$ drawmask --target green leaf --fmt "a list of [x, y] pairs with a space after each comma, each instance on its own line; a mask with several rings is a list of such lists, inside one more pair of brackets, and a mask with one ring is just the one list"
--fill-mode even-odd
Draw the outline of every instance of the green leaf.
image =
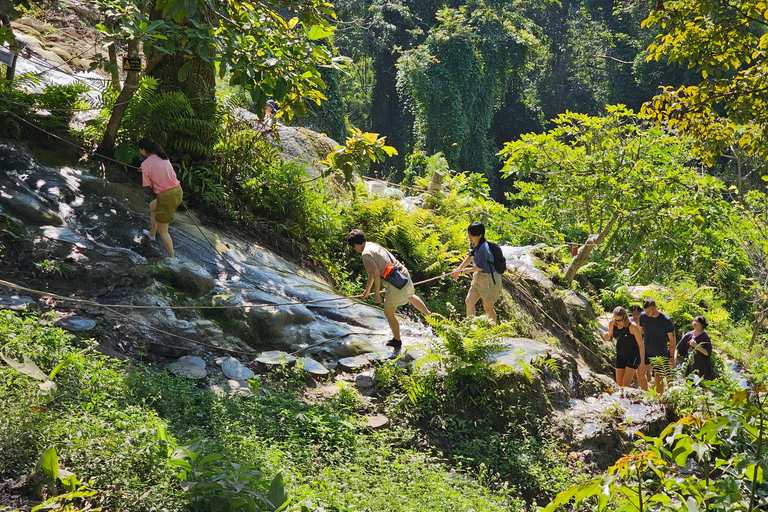
[[71, 355], [56, 365], [48, 377], [52, 382], [56, 375], [65, 367], [69, 364], [75, 359], [86, 353], [92, 349], [92, 347], [89, 347]]
[[288, 497], [285, 491], [285, 487], [282, 473], [278, 473], [270, 484], [267, 499], [272, 503], [274, 510], [278, 510], [283, 507], [283, 505], [287, 503]]
[[58, 477], [65, 489], [69, 492], [74, 492], [80, 484], [75, 473], [69, 471], [64, 469], [59, 469]]
[[223, 455], [219, 453], [213, 453], [215, 454], [210, 454], [202, 458], [198, 463], [198, 465], [203, 465], [207, 463], [221, 459]]
[[322, 26], [318, 25], [313, 25], [307, 33], [308, 37], [312, 40], [318, 40], [326, 38], [332, 35], [334, 31], [329, 30]]
[[675, 463], [679, 466], [685, 466], [687, 458], [693, 451], [691, 447], [692, 443], [691, 439], [687, 437], [683, 437], [678, 440], [672, 453], [673, 458]]
[[50, 478], [55, 481], [58, 477], [59, 471], [58, 455], [54, 447], [49, 447], [44, 451], [38, 464], [38, 469], [43, 471]]
[[192, 67], [192, 61], [188, 61], [179, 69], [178, 74], [178, 79], [181, 83], [182, 82], [184, 81], [191, 71]]

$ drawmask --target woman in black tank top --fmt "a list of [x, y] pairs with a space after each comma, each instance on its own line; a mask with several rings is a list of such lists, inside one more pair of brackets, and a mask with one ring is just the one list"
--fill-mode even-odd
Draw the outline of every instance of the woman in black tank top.
[[603, 335], [606, 341], [616, 340], [616, 360], [615, 364], [616, 382], [622, 387], [629, 387], [640, 364], [644, 359], [644, 350], [639, 329], [635, 324], [631, 322], [625, 309], [619, 306], [613, 310], [613, 318], [609, 324], [609, 330]]

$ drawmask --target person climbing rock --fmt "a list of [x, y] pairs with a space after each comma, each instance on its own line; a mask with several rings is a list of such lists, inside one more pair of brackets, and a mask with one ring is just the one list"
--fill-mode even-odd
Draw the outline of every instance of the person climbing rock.
[[[712, 345], [710, 336], [705, 330], [708, 324], [706, 320], [703, 316], [697, 315], [692, 322], [692, 330], [683, 335], [677, 346], [678, 356], [686, 360], [687, 364], [686, 375], [693, 373], [697, 374], [704, 380], [712, 380], [713, 376], [711, 354], [712, 356]], [[690, 353], [693, 353], [692, 361], [688, 361]]]
[[[676, 344], [675, 339], [675, 327], [670, 317], [664, 313], [658, 310], [655, 299], [646, 297], [643, 302], [643, 312], [640, 316], [639, 324], [645, 349], [645, 364], [650, 366], [652, 357], [660, 357], [667, 361], [670, 367], [674, 369]], [[660, 393], [664, 391], [664, 368], [657, 365], [654, 369], [654, 382], [656, 391]]]
[[277, 113], [279, 109], [278, 108], [276, 103], [272, 98], [266, 102], [264, 114], [264, 122], [265, 124], [273, 122], [276, 118]]
[[[380, 245], [366, 240], [365, 234], [360, 229], [354, 229], [349, 233], [347, 240], [350, 247], [361, 255], [362, 262], [368, 274], [368, 278], [365, 290], [362, 297], [364, 301], [372, 292], [376, 303], [382, 303], [380, 290], [383, 284], [385, 293], [384, 302], [384, 312], [393, 336], [385, 345], [398, 349], [402, 346], [399, 323], [395, 315], [397, 307], [409, 302], [425, 316], [430, 316], [431, 312], [423, 301], [417, 296], [408, 270], [386, 249]], [[384, 279], [387, 272], [399, 272], [403, 279], [403, 287], [399, 288]]]
[[631, 321], [625, 309], [618, 305], [613, 311], [613, 317], [609, 324], [608, 332], [603, 335], [606, 341], [616, 340], [616, 347], [615, 370], [617, 384], [622, 387], [630, 387], [636, 372], [645, 356], [639, 327]]
[[[475, 306], [478, 300], [482, 299], [484, 312], [493, 323], [497, 323], [497, 316], [494, 309], [494, 304], [499, 298], [502, 286], [502, 280], [500, 275], [494, 276], [495, 268], [493, 255], [488, 244], [485, 239], [485, 227], [483, 223], [475, 221], [471, 223], [467, 230], [470, 243], [469, 253], [452, 275], [456, 279], [463, 273], [472, 273], [472, 283], [465, 299], [466, 317], [474, 317], [476, 311]], [[468, 267], [470, 262], [474, 263], [472, 267]]]
[[[652, 375], [650, 365], [645, 365], [645, 359], [643, 358], [635, 375], [635, 379], [640, 388], [647, 391], [647, 383], [653, 378]], [[630, 306], [629, 312], [630, 318], [630, 322], [639, 327], [639, 322], [640, 316], [643, 311], [642, 306], [635, 304]]]
[[151, 240], [155, 240], [155, 236], [159, 232], [169, 258], [175, 258], [173, 243], [168, 231], [169, 224], [174, 220], [175, 213], [183, 198], [182, 188], [174, 170], [165, 152], [158, 144], [148, 137], [141, 138], [138, 144], [141, 155], [147, 158], [142, 162], [140, 169], [142, 176], [142, 185], [151, 187], [157, 195], [156, 199], [149, 203], [151, 225], [149, 230], [142, 231]]

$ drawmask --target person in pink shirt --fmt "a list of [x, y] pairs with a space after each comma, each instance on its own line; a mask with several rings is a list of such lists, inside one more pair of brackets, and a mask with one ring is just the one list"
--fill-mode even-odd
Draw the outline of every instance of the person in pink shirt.
[[158, 144], [148, 137], [141, 138], [138, 144], [141, 154], [146, 158], [142, 163], [140, 169], [142, 173], [142, 185], [151, 187], [157, 195], [156, 199], [149, 203], [151, 223], [150, 230], [142, 230], [153, 241], [158, 231], [160, 235], [168, 254], [168, 258], [174, 258], [173, 242], [168, 232], [168, 226], [173, 221], [175, 213], [183, 198], [183, 192], [179, 181], [165, 152]]

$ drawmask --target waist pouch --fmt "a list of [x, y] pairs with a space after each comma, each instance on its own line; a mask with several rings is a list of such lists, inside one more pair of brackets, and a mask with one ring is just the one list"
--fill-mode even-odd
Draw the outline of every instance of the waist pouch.
[[392, 264], [387, 264], [384, 272], [382, 278], [387, 282], [399, 290], [404, 288], [408, 282], [408, 278], [402, 271], [400, 266], [396, 266]]

